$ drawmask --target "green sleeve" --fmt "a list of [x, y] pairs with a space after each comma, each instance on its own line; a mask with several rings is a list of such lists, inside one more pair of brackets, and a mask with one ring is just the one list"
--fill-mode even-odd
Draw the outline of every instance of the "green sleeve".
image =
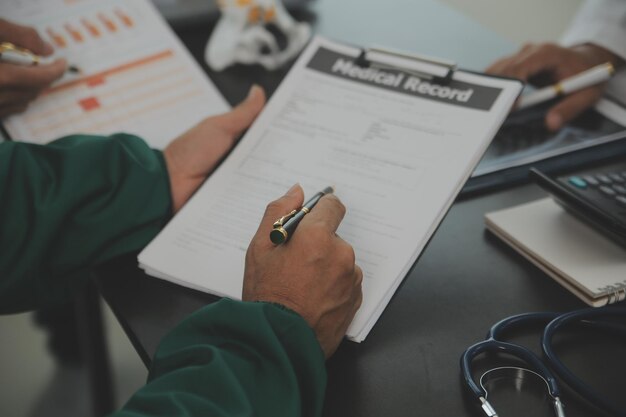
[[141, 249], [153, 238], [167, 220], [170, 210], [169, 182], [162, 154], [149, 148], [140, 138], [120, 134], [109, 137], [87, 136], [69, 136], [46, 145], [37, 145], [14, 142], [0, 142], [0, 314], [36, 308], [65, 296], [91, 266], [125, 252]]
[[326, 380], [324, 356], [312, 330], [298, 314], [272, 304], [239, 302], [224, 299], [198, 311], [185, 320], [163, 339], [154, 358], [147, 384], [133, 395], [124, 407], [110, 417], [226, 417], [241, 416], [278, 417], [321, 416]]

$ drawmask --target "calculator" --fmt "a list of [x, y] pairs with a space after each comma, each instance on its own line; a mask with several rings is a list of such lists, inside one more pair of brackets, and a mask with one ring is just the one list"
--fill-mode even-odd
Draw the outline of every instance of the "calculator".
[[614, 161], [610, 163], [592, 168], [574, 172], [567, 175], [549, 176], [535, 168], [530, 168], [530, 177], [539, 185], [553, 196], [557, 202], [567, 210], [621, 245], [626, 247], [626, 156], [618, 162]]

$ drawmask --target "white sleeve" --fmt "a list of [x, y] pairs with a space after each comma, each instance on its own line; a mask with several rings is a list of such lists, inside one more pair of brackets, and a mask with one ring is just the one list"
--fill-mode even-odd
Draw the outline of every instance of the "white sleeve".
[[[626, 60], [626, 0], [586, 0], [561, 40], [561, 45], [570, 46], [586, 43], [592, 43], [608, 50]], [[607, 85], [607, 93], [626, 106], [626, 68], [621, 68]]]
[[585, 43], [592, 43], [602, 47], [621, 57], [622, 59], [626, 59], [626, 0], [587, 0], [581, 7], [577, 15], [568, 29], [562, 38], [562, 44], [569, 46]]

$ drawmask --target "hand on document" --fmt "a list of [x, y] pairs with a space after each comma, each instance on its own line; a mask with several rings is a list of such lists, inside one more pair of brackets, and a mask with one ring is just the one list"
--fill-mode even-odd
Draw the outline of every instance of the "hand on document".
[[230, 150], [238, 136], [250, 126], [265, 104], [265, 95], [261, 87], [253, 86], [245, 100], [232, 110], [221, 115], [209, 117], [170, 143], [164, 151], [164, 155], [170, 180], [173, 209], [174, 214], [182, 207], [226, 153]]
[[304, 199], [303, 190], [299, 185], [295, 185], [284, 196], [268, 205], [260, 225], [247, 250], [242, 297], [243, 301], [261, 301], [278, 303], [300, 314], [313, 329], [327, 358], [336, 350], [362, 301], [361, 285], [363, 277], [362, 271], [355, 263], [355, 254], [353, 248], [335, 233], [345, 214], [345, 208], [335, 195], [325, 195], [299, 225], [297, 230], [286, 244], [276, 246], [268, 238], [274, 221], [294, 209], [301, 207]]
[[[39, 94], [53, 82], [62, 77], [66, 70], [67, 65], [65, 60], [57, 59], [51, 63], [35, 66], [18, 65], [6, 62], [0, 62], [0, 117], [4, 117], [15, 113], [19, 113], [25, 110], [30, 102], [36, 98]], [[32, 28], [15, 24], [0, 18], [0, 42], [8, 42], [18, 47], [27, 49], [37, 55], [50, 56], [53, 51], [52, 47], [41, 38], [37, 32]]]
[[[603, 63], [610, 62], [616, 67], [619, 63], [619, 58], [607, 50], [592, 44], [586, 44], [567, 48], [552, 44], [527, 44], [517, 53], [511, 56], [500, 59], [487, 68], [486, 72], [495, 75], [517, 78], [541, 87], [558, 82]], [[601, 83], [583, 89], [566, 96], [551, 108], [546, 115], [545, 122], [547, 128], [553, 131], [560, 129], [565, 123], [573, 119], [588, 108], [594, 105], [601, 97], [607, 84]]]

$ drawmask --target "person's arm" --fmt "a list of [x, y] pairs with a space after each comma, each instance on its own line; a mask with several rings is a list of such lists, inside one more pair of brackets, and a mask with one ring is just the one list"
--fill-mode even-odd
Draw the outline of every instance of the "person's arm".
[[561, 43], [567, 47], [573, 47], [579, 45], [593, 45], [611, 54], [610, 56], [605, 56], [604, 60], [613, 61], [616, 57], [622, 61], [626, 60], [626, 3], [622, 0], [588, 0], [580, 9], [577, 15], [561, 39]]
[[246, 100], [229, 112], [206, 119], [177, 138], [162, 152], [151, 150], [140, 138], [121, 134], [110, 137], [80, 136], [67, 137], [44, 146], [13, 142], [0, 143], [0, 313], [14, 312], [39, 307], [67, 295], [73, 284], [81, 279], [88, 268], [120, 254], [141, 249], [157, 234], [171, 213], [176, 213], [185, 203], [232, 146], [241, 132], [249, 126], [265, 104], [264, 92], [258, 87], [254, 87]]
[[275, 305], [266, 303], [238, 302], [225, 299], [200, 310], [185, 320], [163, 339], [155, 355], [146, 385], [136, 392], [120, 411], [110, 417], [207, 417], [255, 416], [279, 417], [320, 416], [325, 392], [326, 373], [323, 353], [313, 331], [298, 314]]
[[335, 234], [346, 209], [334, 195], [325, 195], [299, 225], [297, 231], [286, 244], [275, 246], [268, 237], [276, 218], [302, 205], [304, 196], [300, 186], [294, 186], [282, 197], [269, 205], [247, 252], [242, 296], [244, 303], [224, 300], [200, 310], [182, 323], [162, 341], [154, 358], [147, 385], [140, 389], [114, 417], [182, 417], [227, 416], [292, 417], [321, 415], [326, 377], [324, 362], [337, 348], [361, 303], [363, 273], [355, 263], [355, 255], [352, 247]]
[[4, 313], [35, 308], [66, 294], [77, 279], [85, 274], [86, 268], [125, 252], [136, 250], [148, 243], [162, 227], [169, 215], [171, 203], [167, 173], [162, 153], [151, 149], [139, 138], [122, 134], [109, 137], [87, 136], [70, 136], [44, 146], [14, 142], [0, 143], [0, 290], [0, 312]]

